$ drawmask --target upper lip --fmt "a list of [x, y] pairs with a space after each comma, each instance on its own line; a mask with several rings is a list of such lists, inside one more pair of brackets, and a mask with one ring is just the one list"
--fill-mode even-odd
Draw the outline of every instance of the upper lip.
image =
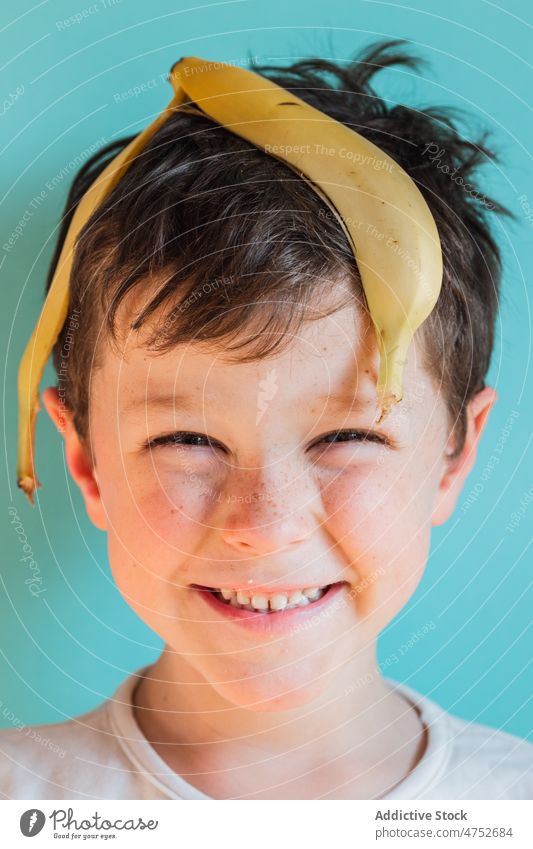
[[198, 589], [205, 589], [209, 590], [218, 589], [230, 590], [238, 593], [238, 591], [252, 595], [257, 594], [289, 593], [313, 587], [326, 587], [336, 583], [345, 583], [345, 581], [332, 581], [328, 583], [316, 583], [308, 582], [303, 584], [290, 586], [281, 586], [273, 584], [259, 585], [234, 585], [223, 584], [211, 585], [191, 584], [192, 587]]

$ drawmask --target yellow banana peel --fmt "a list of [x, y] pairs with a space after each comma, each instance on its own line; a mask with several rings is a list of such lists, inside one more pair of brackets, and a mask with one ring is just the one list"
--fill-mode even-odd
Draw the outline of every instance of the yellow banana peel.
[[110, 162], [80, 200], [68, 230], [50, 287], [39, 317], [21, 359], [18, 374], [18, 402], [19, 408], [18, 439], [17, 482], [32, 504], [35, 489], [41, 486], [35, 471], [34, 458], [34, 445], [36, 416], [39, 409], [38, 387], [47, 361], [67, 316], [69, 300], [69, 283], [76, 240], [80, 231], [91, 215], [121, 178], [130, 164], [142, 150], [153, 135], [183, 101], [185, 93], [179, 91], [158, 118], [141, 133]]
[[381, 421], [402, 397], [403, 367], [414, 334], [437, 302], [442, 282], [442, 251], [435, 221], [427, 204], [413, 180], [390, 156], [364, 137], [259, 74], [238, 67], [187, 56], [174, 64], [168, 76], [175, 95], [157, 119], [112, 160], [81, 199], [72, 220], [42, 312], [24, 353], [19, 367], [19, 445], [17, 481], [32, 503], [35, 488], [40, 486], [34, 467], [33, 450], [40, 378], [68, 312], [70, 274], [76, 238], [85, 223], [157, 130], [188, 99], [213, 120], [288, 165], [317, 192], [341, 224], [353, 251], [379, 346], [380, 366], [377, 388]]

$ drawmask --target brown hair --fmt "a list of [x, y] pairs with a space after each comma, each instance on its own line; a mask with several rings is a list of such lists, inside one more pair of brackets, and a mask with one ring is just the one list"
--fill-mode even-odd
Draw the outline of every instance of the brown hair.
[[[116, 341], [116, 312], [122, 301], [135, 287], [152, 286], [155, 295], [129, 325], [133, 331], [156, 319], [148, 345], [161, 353], [180, 342], [220, 342], [242, 362], [267, 356], [282, 347], [305, 319], [313, 317], [312, 308], [342, 282], [347, 296], [341, 303], [356, 301], [365, 310], [364, 296], [352, 252], [341, 227], [317, 194], [291, 168], [210, 120], [192, 103], [175, 114], [155, 135], [78, 236], [70, 283], [70, 310], [79, 310], [79, 328], [74, 334], [64, 375], [64, 397], [80, 436], [87, 439], [90, 374], [100, 363], [100, 336]], [[370, 80], [382, 68], [400, 64], [417, 70], [420, 60], [400, 49], [398, 40], [371, 44], [345, 66], [317, 58], [301, 61], [285, 68], [250, 63], [252, 68], [373, 141], [407, 171], [423, 193], [436, 221], [443, 249], [444, 279], [437, 305], [420, 330], [426, 367], [442, 392], [456, 438], [456, 456], [464, 444], [467, 402], [483, 387], [492, 352], [500, 286], [501, 258], [487, 222], [488, 214], [510, 212], [475, 189], [471, 175], [482, 162], [497, 158], [486, 145], [487, 132], [477, 143], [464, 140], [446, 108], [420, 109], [388, 104], [373, 91]], [[108, 163], [135, 136], [128, 136], [98, 151], [79, 171], [70, 190], [48, 279], [49, 286], [71, 218], [83, 193]], [[68, 317], [53, 351], [58, 377], [64, 360], [64, 344], [70, 331]]]

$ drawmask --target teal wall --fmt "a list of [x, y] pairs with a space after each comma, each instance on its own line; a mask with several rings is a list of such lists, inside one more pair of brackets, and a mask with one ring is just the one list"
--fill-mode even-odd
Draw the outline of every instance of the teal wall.
[[[158, 656], [162, 643], [126, 606], [110, 578], [104, 535], [88, 523], [79, 494], [66, 475], [62, 442], [44, 412], [38, 417], [37, 434], [38, 471], [44, 484], [33, 510], [16, 487], [16, 367], [40, 307], [53, 238], [73, 171], [70, 162], [120, 135], [140, 131], [171, 99], [171, 87], [161, 78], [179, 56], [192, 54], [215, 60], [242, 62], [250, 52], [262, 61], [283, 62], [315, 54], [346, 61], [362, 44], [379, 37], [407, 37], [431, 63], [431, 70], [419, 77], [405, 70], [383, 72], [378, 89], [389, 98], [418, 105], [438, 104], [465, 107], [471, 112], [471, 132], [490, 126], [502, 163], [486, 168], [484, 186], [517, 214], [517, 222], [498, 224], [506, 261], [505, 290], [490, 380], [499, 394], [477, 461], [452, 520], [435, 532], [428, 568], [413, 598], [380, 637], [380, 655], [384, 673], [410, 684], [458, 715], [526, 737], [532, 721], [528, 713], [531, 597], [526, 595], [531, 571], [530, 528], [533, 516], [529, 445], [532, 413], [531, 334], [528, 288], [532, 259], [533, 227], [519, 201], [524, 194], [533, 208], [533, 178], [528, 148], [532, 136], [530, 42], [531, 9], [528, 0], [509, 0], [500, 6], [475, 0], [388, 2], [290, 0], [241, 0], [203, 5], [194, 0], [137, 2], [122, 0], [35, 3], [3, 0], [2, 14], [3, 91], [13, 96], [2, 106], [2, 229], [0, 251], [2, 341], [6, 365], [3, 375], [3, 548], [0, 594], [0, 725], [59, 721], [88, 709], [107, 697], [128, 672]], [[10, 510], [14, 510], [40, 570], [46, 592], [32, 596], [25, 581], [29, 574]], [[122, 92], [156, 78], [160, 83], [122, 100]], [[8, 252], [2, 246], [24, 217], [20, 236]], [[61, 21], [86, 9], [86, 16], [67, 28]], [[54, 383], [53, 370], [48, 366], [42, 387]], [[410, 640], [410, 649], [403, 653], [398, 647]]]

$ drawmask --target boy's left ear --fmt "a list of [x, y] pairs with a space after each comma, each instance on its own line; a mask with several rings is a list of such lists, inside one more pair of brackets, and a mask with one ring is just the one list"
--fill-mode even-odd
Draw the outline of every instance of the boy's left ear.
[[435, 507], [432, 516], [432, 526], [440, 525], [446, 522], [453, 512], [467, 477], [475, 463], [479, 442], [490, 412], [498, 397], [497, 392], [492, 387], [486, 386], [472, 398], [467, 409], [467, 426], [465, 442], [460, 455], [453, 460], [447, 460], [439, 486]]
[[89, 517], [95, 526], [102, 530], [107, 530], [106, 514], [103, 506], [92, 460], [88, 449], [79, 435], [74, 424], [72, 413], [63, 405], [57, 387], [48, 387], [43, 393], [42, 397], [44, 405], [50, 417], [64, 439], [67, 464], [71, 474], [81, 491]]

